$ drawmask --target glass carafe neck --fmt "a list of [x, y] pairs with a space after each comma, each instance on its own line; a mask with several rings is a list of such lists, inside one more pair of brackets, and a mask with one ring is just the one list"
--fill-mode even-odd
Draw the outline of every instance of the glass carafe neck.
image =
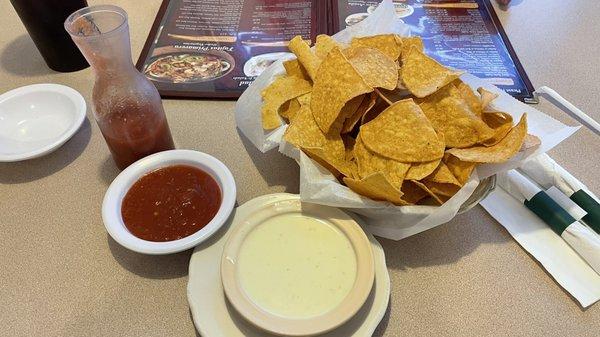
[[104, 74], [117, 74], [128, 73], [134, 69], [131, 55], [130, 40], [127, 14], [119, 7], [106, 5], [106, 6], [87, 7], [72, 14], [65, 22], [65, 27], [93, 69], [97, 76]]

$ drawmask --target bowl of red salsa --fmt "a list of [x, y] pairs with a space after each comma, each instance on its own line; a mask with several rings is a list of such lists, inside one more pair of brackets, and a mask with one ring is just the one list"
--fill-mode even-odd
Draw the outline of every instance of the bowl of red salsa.
[[140, 253], [157, 255], [174, 253], [192, 248], [210, 237], [226, 222], [233, 209], [236, 198], [236, 188], [233, 176], [227, 167], [217, 159], [207, 154], [190, 150], [173, 150], [153, 154], [134, 163], [119, 174], [111, 184], [105, 195], [102, 208], [102, 216], [105, 227], [113, 239], [126, 248]]

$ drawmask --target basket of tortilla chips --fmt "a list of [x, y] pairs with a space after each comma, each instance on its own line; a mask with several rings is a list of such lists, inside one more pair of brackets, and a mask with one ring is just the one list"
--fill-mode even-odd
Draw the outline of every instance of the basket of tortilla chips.
[[[281, 68], [265, 73], [241, 97], [235, 112], [238, 126], [260, 149], [260, 132], [266, 149], [274, 140], [279, 143], [280, 151], [295, 158], [301, 166], [300, 193], [303, 200], [349, 209], [366, 217], [372, 232], [385, 237], [399, 239], [448, 221], [456, 214], [480, 183], [477, 166], [488, 166], [487, 176], [500, 171], [503, 163], [517, 164], [542, 143], [537, 137], [528, 133], [528, 114], [521, 111], [498, 111], [493, 103], [499, 94], [497, 88], [481, 87], [476, 90], [461, 79], [469, 76], [440, 64], [425, 53], [420, 37], [405, 37], [394, 33], [367, 35], [351, 33], [338, 39], [323, 35], [318, 36], [313, 47], [299, 36], [290, 41], [289, 48], [298, 58], [276, 64]], [[255, 121], [257, 104], [260, 116], [258, 126]]]
[[353, 39], [349, 46], [342, 46], [326, 35], [318, 35], [314, 52], [300, 36], [291, 40], [289, 48], [298, 58], [283, 62], [287, 74], [277, 77], [262, 93], [264, 104], [261, 110], [263, 129], [268, 130], [278, 128], [282, 119], [289, 124], [283, 138], [328, 170], [342, 183], [358, 194], [374, 200], [387, 201], [396, 205], [442, 204], [456, 194], [467, 181], [478, 163], [503, 163], [519, 152], [527, 137], [527, 120], [524, 114], [515, 126], [511, 114], [485, 110], [496, 95], [480, 87], [478, 96], [459, 77], [461, 73], [444, 67], [424, 53], [421, 40], [417, 37], [403, 38], [393, 34], [388, 34]]

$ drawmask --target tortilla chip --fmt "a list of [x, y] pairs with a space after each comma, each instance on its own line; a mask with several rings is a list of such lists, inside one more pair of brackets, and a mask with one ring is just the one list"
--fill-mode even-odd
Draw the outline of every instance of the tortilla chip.
[[446, 153], [444, 156], [443, 161], [462, 187], [467, 181], [468, 181], [477, 163], [463, 161], [456, 157], [450, 154]]
[[494, 129], [508, 124], [512, 125], [513, 119], [511, 115], [507, 113], [503, 112], [493, 111], [495, 112], [486, 112], [482, 114], [482, 120], [489, 126]]
[[427, 194], [432, 197], [435, 202], [440, 205], [441, 205], [445, 202], [441, 198], [428, 187], [423, 183], [419, 181], [414, 180], [410, 181], [420, 188]]
[[389, 201], [397, 205], [406, 205], [407, 203], [401, 199], [402, 193], [399, 189], [394, 188], [392, 184], [388, 181], [384, 175], [380, 173], [376, 173], [359, 180], [357, 180], [346, 177], [343, 180], [346, 185], [355, 192], [359, 194], [374, 200], [385, 201]]
[[284, 134], [284, 140], [299, 148], [322, 149], [330, 160], [334, 158], [341, 161], [345, 159], [345, 149], [343, 141], [339, 135], [324, 135], [317, 125], [311, 112], [309, 106], [301, 106], [300, 110], [296, 113], [296, 117], [292, 119], [290, 124]]
[[438, 136], [424, 113], [412, 99], [407, 99], [395, 103], [370, 122], [361, 126], [360, 131], [360, 137], [368, 149], [382, 156], [406, 163], [413, 162], [426, 162], [443, 158], [445, 144]]
[[458, 90], [461, 96], [468, 105], [471, 111], [477, 115], [477, 116], [481, 116], [483, 109], [480, 99], [474, 92], [470, 86], [465, 83], [459, 78], [453, 81], [452, 83]]
[[402, 81], [401, 74], [401, 68], [399, 68], [399, 74], [397, 86], [397, 89], [403, 90], [408, 92], [408, 95], [412, 95], [406, 88], [406, 87]]
[[293, 118], [300, 108], [300, 104], [297, 97], [285, 103], [280, 107], [279, 111], [279, 115], [289, 121]]
[[445, 164], [444, 162], [440, 162], [439, 166], [429, 176], [425, 178], [428, 182], [431, 182], [443, 184], [449, 184], [457, 186], [462, 186], [462, 185], [453, 174], [450, 170]]
[[327, 55], [333, 48], [337, 47], [342, 48], [339, 44], [329, 36], [324, 34], [321, 34], [316, 37], [315, 49], [315, 53], [317, 57], [321, 59], [325, 59]]
[[496, 93], [489, 91], [482, 87], [481, 87], [477, 89], [478, 93], [479, 91], [482, 109], [482, 110], [488, 108], [492, 101], [496, 99], [499, 95]]
[[495, 145], [503, 139], [508, 133], [512, 129], [512, 125], [513, 121], [512, 116], [506, 113], [502, 112], [484, 112], [482, 115], [484, 122], [494, 130], [494, 136], [480, 143], [486, 146], [491, 146]]
[[383, 173], [387, 179], [396, 189], [400, 189], [407, 172], [411, 166], [407, 164], [383, 157], [369, 151], [364, 145], [359, 136], [354, 147], [354, 155], [357, 165], [359, 177], [363, 178], [378, 172]]
[[495, 145], [490, 147], [480, 146], [462, 149], [454, 148], [447, 151], [449, 153], [464, 161], [480, 163], [498, 163], [507, 161], [515, 155], [520, 149], [524, 142], [527, 132], [527, 126], [526, 113], [521, 118], [520, 122], [499, 142]]
[[408, 180], [405, 180], [402, 185], [401, 191], [403, 194], [402, 199], [409, 204], [417, 204], [421, 200], [429, 195], [426, 191], [421, 188], [412, 181]]
[[397, 60], [399, 58], [401, 50], [397, 38], [396, 34], [388, 34], [384, 35], [369, 36], [367, 37], [354, 38], [351, 42], [351, 47], [367, 47], [377, 49], [387, 56], [393, 61]]
[[494, 131], [483, 122], [477, 115], [473, 113], [457, 88], [453, 85], [448, 85], [424, 99], [418, 101], [420, 106], [427, 117], [431, 122], [436, 131], [444, 134], [447, 147], [457, 147], [462, 148], [471, 146], [482, 140], [489, 139], [494, 135]]
[[406, 37], [400, 38], [401, 42], [401, 57], [404, 58], [409, 52], [413, 47], [422, 52], [424, 52], [424, 46], [421, 38], [417, 36], [413, 37]]
[[403, 59], [403, 65], [401, 68], [401, 75], [402, 81], [408, 90], [417, 97], [423, 98], [434, 93], [447, 84], [458, 78], [463, 72], [453, 71], [443, 66], [433, 59], [429, 57], [415, 47], [412, 47], [408, 53]]
[[[320, 66], [319, 71], [314, 83], [311, 101], [311, 109], [318, 125], [324, 133], [335, 133], [340, 131], [343, 125], [344, 120], [348, 117], [342, 110], [348, 101], [363, 94], [371, 92], [373, 89], [368, 85], [343, 54], [339, 48], [334, 48]], [[349, 112], [351, 115], [356, 109]]]
[[304, 68], [297, 59], [292, 59], [294, 60], [288, 60], [283, 62], [283, 65], [285, 69], [287, 74], [290, 76], [295, 76], [301, 78], [305, 80], [310, 80], [310, 78], [308, 74]]
[[352, 115], [345, 120], [342, 128], [341, 133], [348, 133], [352, 131], [357, 123], [359, 122], [366, 112], [367, 113], [370, 109], [372, 109], [375, 104], [378, 96], [374, 93], [370, 94], [365, 96], [360, 105]]
[[409, 98], [413, 95], [410, 92], [404, 89], [397, 88], [393, 90], [377, 89], [376, 92], [379, 97], [383, 99], [391, 105], [395, 102], [400, 101], [400, 100]]
[[312, 95], [310, 92], [308, 93], [297, 97], [297, 99], [301, 106], [306, 106], [310, 107], [310, 103]]
[[341, 175], [349, 175], [357, 169], [351, 166], [355, 164], [346, 160], [346, 150], [344, 142], [339, 135], [324, 135], [317, 125], [308, 105], [303, 105], [292, 120], [284, 135], [284, 140], [303, 150], [306, 153], [314, 160], [334, 174], [337, 178]]
[[322, 148], [302, 148], [303, 151], [309, 155], [309, 157], [318, 163], [332, 173], [336, 178], [340, 178], [340, 176], [345, 176], [350, 177], [355, 176], [356, 168], [356, 164], [351, 161], [346, 161], [345, 158], [341, 158], [336, 154], [331, 151], [331, 147], [326, 146]]
[[306, 71], [311, 79], [314, 81], [316, 77], [318, 68], [321, 61], [311, 50], [308, 44], [303, 40], [301, 36], [295, 36], [289, 43], [288, 47], [290, 51], [294, 53], [300, 63]]
[[[355, 161], [354, 161], [349, 162], [349, 163], [351, 170], [349, 171], [349, 175], [347, 175], [345, 176], [353, 179], [360, 180], [359, 174], [358, 173], [358, 169]], [[343, 182], [343, 180], [340, 181]]]
[[433, 194], [437, 196], [442, 203], [446, 201], [446, 197], [450, 198], [456, 194], [460, 190], [460, 186], [454, 184], [433, 182], [429, 181], [425, 181], [425, 185]]
[[396, 88], [398, 81], [398, 76], [399, 70], [396, 62], [377, 49], [359, 46], [355, 46], [344, 50], [344, 54], [368, 85], [374, 88], [382, 88], [392, 90]]
[[428, 176], [437, 169], [440, 163], [441, 159], [432, 161], [420, 163], [416, 163], [412, 164], [409, 170], [406, 175], [405, 179], [410, 180], [421, 180]]
[[281, 125], [281, 120], [278, 113], [281, 106], [286, 102], [301, 95], [305, 94], [311, 91], [312, 89], [310, 82], [294, 76], [283, 76], [275, 79], [267, 88], [263, 90], [262, 95], [264, 102], [261, 112], [263, 129], [268, 130], [275, 129]]

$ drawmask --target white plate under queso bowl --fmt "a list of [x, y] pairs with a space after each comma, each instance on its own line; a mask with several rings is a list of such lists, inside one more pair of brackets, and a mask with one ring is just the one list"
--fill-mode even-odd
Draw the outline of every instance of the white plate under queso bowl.
[[80, 93], [69, 87], [56, 84], [36, 84], [18, 88], [0, 95], [0, 162], [15, 162], [39, 157], [49, 153], [60, 147], [75, 134], [82, 124], [86, 115], [86, 103]]
[[[233, 231], [246, 224], [245, 219], [266, 204], [283, 201], [299, 201], [299, 195], [280, 193], [255, 198], [236, 208], [224, 228], [213, 236], [210, 240], [197, 246], [190, 260], [188, 287], [188, 300], [192, 317], [198, 331], [203, 337], [264, 337], [277, 336], [257, 327], [241, 316], [225, 296], [221, 280], [220, 270], [221, 258], [225, 243]], [[365, 233], [371, 248], [375, 273], [375, 279], [368, 297], [358, 312], [343, 324], [336, 328], [318, 336], [323, 337], [370, 337], [385, 314], [388, 305], [390, 293], [390, 282], [382, 247], [372, 235]], [[350, 215], [356, 222], [361, 220]]]

